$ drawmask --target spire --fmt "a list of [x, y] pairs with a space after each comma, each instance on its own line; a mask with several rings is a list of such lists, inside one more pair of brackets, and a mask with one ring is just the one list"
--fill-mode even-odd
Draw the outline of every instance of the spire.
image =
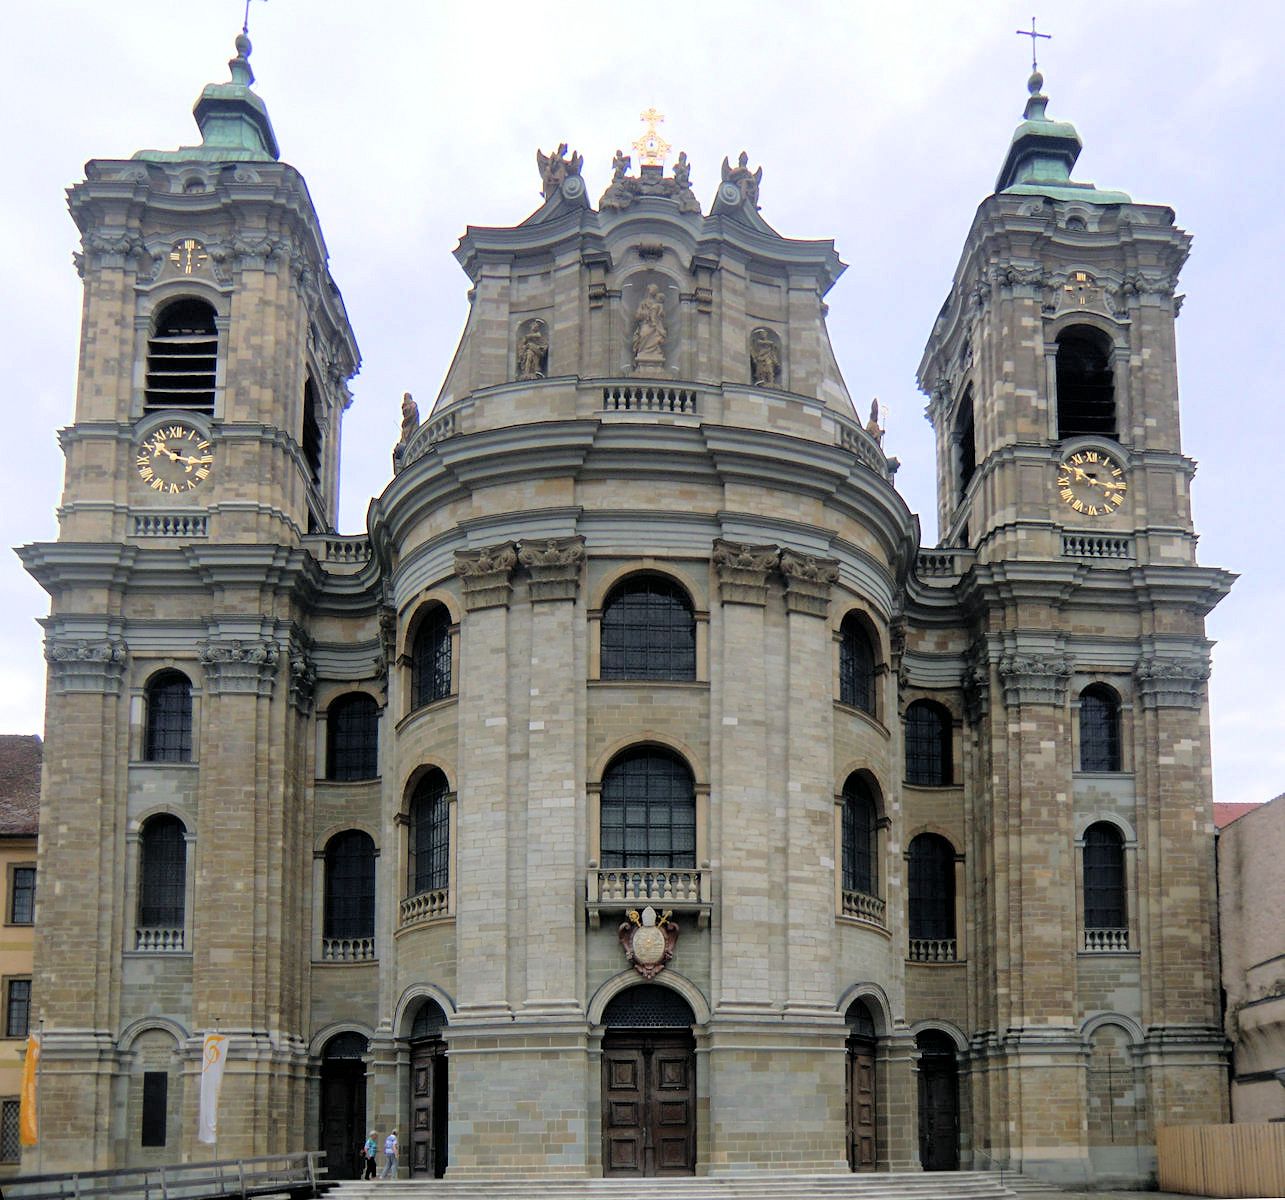
[[1129, 197], [1121, 192], [1098, 191], [1094, 185], [1071, 180], [1071, 173], [1083, 145], [1072, 123], [1049, 120], [1046, 114], [1048, 98], [1042, 91], [1044, 80], [1037, 68], [1028, 79], [1029, 96], [1024, 111], [1024, 119], [1014, 133], [1008, 153], [996, 183], [996, 192], [1046, 195], [1060, 199], [1078, 198], [1094, 203], [1130, 203]]
[[202, 136], [202, 145], [171, 151], [141, 151], [133, 157], [153, 161], [201, 160], [206, 161], [270, 161], [279, 159], [279, 150], [265, 104], [250, 88], [255, 78], [249, 62], [252, 45], [244, 29], [235, 39], [236, 55], [229, 61], [230, 79], [227, 83], [208, 83], [192, 110]]

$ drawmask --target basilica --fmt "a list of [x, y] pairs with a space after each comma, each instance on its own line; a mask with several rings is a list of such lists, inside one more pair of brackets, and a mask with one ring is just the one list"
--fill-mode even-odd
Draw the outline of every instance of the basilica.
[[[340, 429], [360, 357], [304, 178], [280, 154], [240, 36], [228, 82], [207, 85], [195, 105], [200, 144], [91, 163], [69, 194], [84, 292], [75, 421], [59, 433], [67, 467], [58, 539], [19, 552], [51, 599], [34, 1000], [45, 1019], [39, 1090], [43, 1170], [114, 1167], [323, 1148], [333, 1174], [352, 1174], [366, 1129], [400, 1131], [403, 1176], [470, 1179], [1008, 1168], [1058, 1183], [1142, 1185], [1153, 1179], [1158, 1126], [1226, 1120], [1226, 1060], [1218, 998], [1204, 620], [1233, 577], [1197, 563], [1175, 369], [1176, 282], [1190, 243], [1169, 209], [1072, 179], [1081, 141], [1072, 125], [1049, 117], [1040, 74], [972, 225], [917, 370], [936, 440], [938, 546], [922, 546], [874, 412], [857, 414], [826, 330], [827, 297], [845, 267], [831, 241], [796, 240], [774, 230], [761, 166], [729, 154], [712, 198], [693, 193], [686, 156], [645, 137], [594, 199], [581, 157], [564, 146], [537, 155], [544, 202], [506, 227], [468, 227], [457, 247], [466, 330], [432, 405], [406, 398], [391, 473], [360, 535], [336, 532]], [[197, 1141], [203, 1033], [229, 1036], [214, 1147]]]

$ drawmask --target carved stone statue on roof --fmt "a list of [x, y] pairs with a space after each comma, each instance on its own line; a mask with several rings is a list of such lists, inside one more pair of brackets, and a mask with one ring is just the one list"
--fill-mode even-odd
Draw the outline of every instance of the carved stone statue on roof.
[[568, 159], [568, 143], [560, 143], [556, 151], [547, 156], [537, 148], [536, 156], [542, 182], [542, 194], [547, 200], [554, 195], [568, 176], [580, 176], [584, 157], [572, 150]]
[[872, 400], [870, 415], [865, 427], [866, 432], [880, 445], [882, 444], [883, 430], [880, 424], [880, 410], [877, 398]]
[[722, 178], [724, 182], [732, 184], [740, 190], [743, 201], [757, 209], [762, 172], [761, 166], [753, 173], [748, 168], [748, 153], [743, 150], [738, 157], [738, 164], [734, 169], [725, 155], [722, 166]]

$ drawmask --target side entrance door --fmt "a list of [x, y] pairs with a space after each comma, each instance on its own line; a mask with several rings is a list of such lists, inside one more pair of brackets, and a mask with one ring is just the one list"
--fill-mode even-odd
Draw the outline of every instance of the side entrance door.
[[321, 1079], [322, 1148], [326, 1155], [325, 1166], [330, 1177], [343, 1179], [359, 1177], [362, 1160], [359, 1151], [365, 1137], [365, 1079], [363, 1062], [346, 1059], [323, 1059]]
[[872, 1171], [876, 1169], [877, 1154], [876, 1143], [874, 1045], [865, 1039], [849, 1038], [847, 1045], [847, 1108], [848, 1162], [852, 1171]]
[[693, 1175], [695, 1170], [695, 1053], [691, 1035], [683, 1030], [609, 1030], [603, 1041], [602, 1110], [604, 1175], [645, 1176]]
[[959, 1095], [957, 1070], [953, 1055], [923, 1054], [919, 1068], [919, 1134], [921, 1167], [926, 1171], [950, 1171], [959, 1169]]
[[440, 1039], [412, 1042], [410, 1057], [410, 1113], [411, 1119], [410, 1142], [410, 1174], [412, 1178], [440, 1178], [444, 1176], [447, 1164], [447, 1059], [444, 1042]]

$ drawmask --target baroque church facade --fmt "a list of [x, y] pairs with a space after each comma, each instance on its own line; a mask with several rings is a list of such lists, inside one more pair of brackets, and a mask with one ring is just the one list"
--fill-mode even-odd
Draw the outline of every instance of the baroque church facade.
[[[392, 476], [359, 536], [335, 533], [339, 430], [359, 356], [304, 179], [279, 156], [240, 37], [229, 83], [209, 85], [195, 107], [201, 145], [91, 163], [69, 194], [84, 285], [80, 370], [58, 541], [20, 551], [52, 599], [34, 1003], [45, 1019], [40, 1085], [43, 1169], [102, 1167], [321, 1148], [344, 1175], [367, 1127], [399, 1130], [410, 1177], [659, 1175], [1011, 1167], [1058, 1181], [1143, 1182], [1153, 1174], [1156, 1126], [1227, 1118], [1216, 965], [1204, 619], [1232, 578], [1197, 564], [1179, 426], [1173, 290], [1190, 241], [1169, 210], [1071, 180], [1078, 135], [1047, 117], [1038, 75], [992, 196], [982, 200], [918, 371], [937, 443], [939, 547], [922, 548], [875, 420], [858, 420], [825, 330], [826, 295], [844, 268], [831, 242], [783, 238], [759, 213], [760, 171], [727, 161], [712, 205], [702, 208], [679, 161], [618, 159], [595, 208], [575, 154], [540, 155], [544, 204], [514, 227], [467, 229], [456, 252], [471, 286], [466, 330], [437, 400], [423, 419], [408, 396]], [[229, 1035], [215, 1147], [196, 1141], [202, 1033]]]

